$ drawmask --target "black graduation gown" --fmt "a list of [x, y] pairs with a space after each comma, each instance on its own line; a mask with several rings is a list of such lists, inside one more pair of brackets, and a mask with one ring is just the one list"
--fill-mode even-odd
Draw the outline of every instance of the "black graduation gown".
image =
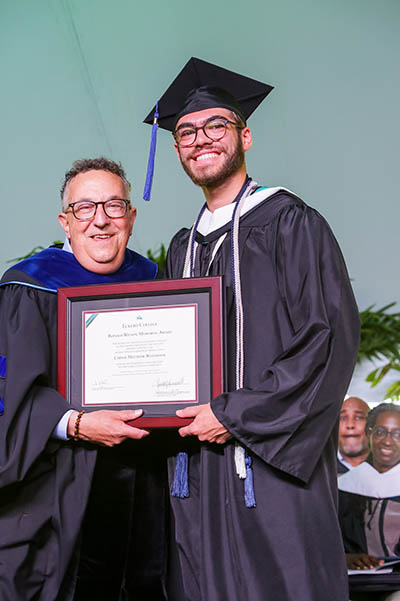
[[[320, 215], [289, 192], [279, 191], [241, 217], [239, 235], [240, 267], [244, 317], [244, 388], [234, 391], [235, 325], [231, 270], [230, 223], [205, 238], [198, 234], [200, 255], [194, 275], [205, 275], [215, 240], [227, 230], [227, 236], [211, 264], [209, 275], [223, 275], [227, 301], [227, 392], [212, 400], [211, 407], [216, 416], [252, 456], [256, 508], [245, 508], [242, 482], [235, 473], [233, 441], [222, 446], [198, 443], [196, 452], [189, 450], [189, 475], [190, 497], [185, 499], [172, 498], [180, 573], [185, 601], [348, 601], [347, 576], [337, 513], [336, 445], [338, 413], [355, 364], [359, 338], [358, 313], [343, 258], [330, 228]], [[183, 228], [173, 237], [168, 254], [168, 277], [182, 277], [189, 231]], [[175, 470], [171, 463], [170, 477]]]
[[[74, 595], [78, 554], [77, 542], [88, 502], [89, 506], [82, 551], [99, 581], [99, 592], [91, 586], [89, 594], [83, 590], [80, 598], [112, 601], [119, 598], [122, 574], [128, 564], [123, 583], [124, 599], [138, 601], [150, 598], [155, 600], [164, 599], [161, 580], [165, 570], [165, 529], [164, 516], [166, 468], [153, 446], [156, 440], [128, 441], [116, 449], [97, 450], [94, 445], [55, 440], [51, 436], [54, 428], [69, 406], [56, 390], [57, 294], [43, 287], [44, 282], [37, 278], [48, 269], [45, 285], [57, 283], [62, 278], [61, 285], [77, 285], [81, 276], [80, 284], [111, 280], [106, 276], [98, 277], [80, 267], [70, 253], [49, 249], [28, 264], [24, 273], [25, 264], [6, 273], [2, 281], [10, 282], [0, 287], [0, 397], [5, 407], [0, 419], [0, 601], [69, 601]], [[154, 278], [155, 270], [145, 266], [132, 271], [132, 265], [125, 266], [124, 279]], [[69, 272], [63, 273], [56, 268], [58, 259]], [[95, 475], [92, 491], [89, 495], [94, 469]], [[118, 271], [111, 279], [118, 282]], [[116, 597], [110, 590], [118, 590]], [[95, 469], [97, 454], [100, 459]], [[19, 284], [9, 283], [17, 279]]]

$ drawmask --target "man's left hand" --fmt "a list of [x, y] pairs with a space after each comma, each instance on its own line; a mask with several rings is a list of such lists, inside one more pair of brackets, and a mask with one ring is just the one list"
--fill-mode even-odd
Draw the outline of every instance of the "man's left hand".
[[191, 435], [197, 436], [200, 441], [204, 442], [206, 441], [212, 443], [223, 444], [233, 436], [229, 432], [217, 419], [211, 409], [210, 403], [192, 407], [188, 407], [182, 410], [178, 410], [176, 413], [177, 416], [183, 418], [194, 418], [193, 422], [189, 425], [179, 429], [179, 434], [183, 437]]

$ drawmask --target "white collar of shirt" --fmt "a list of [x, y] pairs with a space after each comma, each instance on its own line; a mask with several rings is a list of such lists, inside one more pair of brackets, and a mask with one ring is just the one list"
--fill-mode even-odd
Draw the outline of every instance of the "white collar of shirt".
[[342, 491], [360, 495], [379, 499], [388, 498], [400, 495], [400, 463], [386, 472], [379, 473], [371, 464], [364, 462], [338, 478], [338, 488]]
[[354, 469], [355, 466], [346, 461], [338, 449], [337, 455], [338, 459], [343, 465], [349, 469], [349, 470]]
[[73, 253], [70, 243], [68, 238], [66, 237], [64, 242], [62, 250], [72, 253]]
[[[211, 213], [207, 207], [204, 211], [197, 228], [197, 229], [201, 235], [205, 236], [225, 225], [227, 223], [231, 221], [233, 213], [236, 203], [230, 203], [219, 208], [212, 212]], [[261, 202], [281, 190], [287, 191], [291, 193], [288, 189], [281, 187], [277, 187], [273, 188], [262, 188], [249, 196], [245, 199], [243, 207], [240, 214], [243, 215], [256, 206]]]

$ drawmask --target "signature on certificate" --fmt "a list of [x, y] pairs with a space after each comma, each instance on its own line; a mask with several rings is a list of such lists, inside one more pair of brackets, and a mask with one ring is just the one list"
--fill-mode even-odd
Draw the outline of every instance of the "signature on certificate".
[[158, 378], [154, 385], [156, 395], [167, 395], [173, 397], [179, 395], [188, 391], [188, 383], [184, 377], [180, 378], [163, 378], [165, 379]]

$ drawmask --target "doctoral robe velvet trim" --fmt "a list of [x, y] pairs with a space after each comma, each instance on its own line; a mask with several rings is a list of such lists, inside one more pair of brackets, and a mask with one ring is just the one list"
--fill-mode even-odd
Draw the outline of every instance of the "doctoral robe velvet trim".
[[153, 280], [157, 272], [157, 265], [148, 259], [129, 249], [125, 250], [125, 257], [120, 269], [114, 273], [105, 275], [100, 274], [89, 271], [82, 266], [71, 252], [66, 251], [56, 248], [48, 248], [33, 256], [20, 262], [9, 269], [3, 277], [3, 281], [9, 279], [12, 271], [21, 271], [50, 289], [57, 290], [58, 288], [96, 284], [116, 283], [145, 280]]
[[[0, 378], [5, 378], [6, 376], [6, 357], [2, 355], [0, 355]], [[0, 416], [4, 411], [4, 404], [3, 400], [0, 395]]]
[[1, 378], [5, 378], [6, 376], [6, 357], [2, 355], [0, 355], [0, 376]]

